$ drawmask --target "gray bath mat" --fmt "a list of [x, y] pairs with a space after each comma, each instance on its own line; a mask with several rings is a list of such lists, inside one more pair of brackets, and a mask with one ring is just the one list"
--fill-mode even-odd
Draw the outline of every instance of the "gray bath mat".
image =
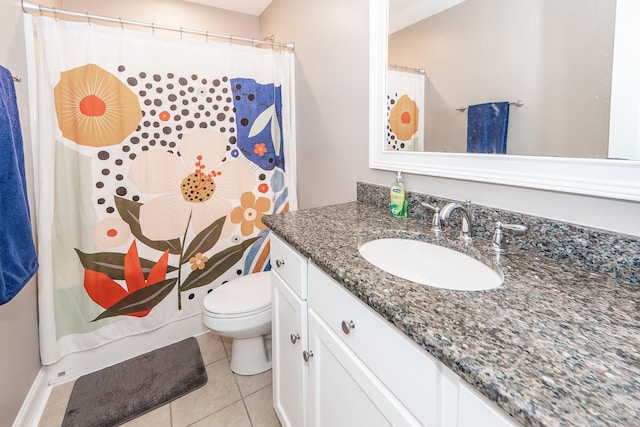
[[153, 351], [79, 378], [74, 385], [62, 425], [64, 427], [109, 427], [121, 424], [178, 398], [206, 384], [207, 378], [205, 368], [197, 341], [193, 337]]

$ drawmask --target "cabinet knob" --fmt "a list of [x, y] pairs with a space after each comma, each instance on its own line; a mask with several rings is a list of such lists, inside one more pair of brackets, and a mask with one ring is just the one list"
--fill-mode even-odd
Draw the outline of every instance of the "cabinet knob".
[[309, 351], [303, 351], [303, 358], [305, 362], [308, 362], [311, 357], [313, 357], [313, 353], [310, 349]]
[[280, 259], [277, 259], [275, 262], [277, 267], [279, 268], [285, 265], [285, 261]]
[[298, 334], [292, 334], [291, 333], [290, 338], [292, 344], [296, 344], [296, 342], [300, 339], [300, 335]]
[[351, 330], [355, 328], [355, 323], [352, 321], [342, 321], [341, 325], [342, 329], [345, 334], [349, 334], [351, 331]]

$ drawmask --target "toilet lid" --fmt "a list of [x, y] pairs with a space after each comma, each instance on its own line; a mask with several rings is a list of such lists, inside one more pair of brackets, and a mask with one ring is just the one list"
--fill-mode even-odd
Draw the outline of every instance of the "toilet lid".
[[256, 273], [243, 276], [232, 280], [216, 288], [207, 295], [203, 302], [203, 308], [208, 312], [216, 314], [235, 314], [248, 313], [266, 310], [271, 304], [271, 287], [270, 272], [266, 272]]

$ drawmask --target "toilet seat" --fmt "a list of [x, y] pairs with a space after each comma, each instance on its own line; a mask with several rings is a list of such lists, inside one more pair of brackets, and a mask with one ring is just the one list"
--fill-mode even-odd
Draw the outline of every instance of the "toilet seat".
[[266, 272], [256, 273], [243, 276], [230, 281], [216, 288], [207, 295], [203, 302], [203, 314], [207, 316], [218, 318], [234, 318], [250, 316], [264, 312], [271, 309], [271, 289], [270, 272]]

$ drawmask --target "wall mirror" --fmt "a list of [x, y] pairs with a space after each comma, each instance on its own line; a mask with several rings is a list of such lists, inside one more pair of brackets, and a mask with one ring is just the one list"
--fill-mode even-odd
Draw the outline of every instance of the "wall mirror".
[[[571, 114], [556, 112], [549, 118], [544, 116], [545, 91], [527, 86], [520, 79], [509, 89], [514, 95], [499, 91], [500, 87], [482, 87], [474, 93], [460, 91], [453, 95], [438, 93], [441, 85], [434, 89], [439, 107], [430, 114], [450, 117], [451, 121], [435, 132], [425, 131], [425, 152], [389, 150], [387, 125], [389, 105], [387, 89], [387, 65], [395, 59], [403, 66], [421, 68], [420, 55], [389, 53], [389, 47], [396, 50], [398, 44], [407, 46], [407, 51], [427, 51], [424, 41], [412, 46], [405, 37], [412, 32], [424, 32], [421, 21], [416, 25], [416, 10], [408, 14], [414, 17], [407, 31], [396, 15], [389, 22], [390, 6], [387, 0], [370, 0], [370, 167], [379, 169], [527, 187], [629, 200], [640, 200], [640, 161], [619, 159], [640, 159], [640, 57], [632, 43], [640, 36], [636, 24], [640, 18], [640, 6], [629, 0], [596, 2], [608, 13], [582, 12], [582, 16], [591, 16], [590, 27], [600, 33], [592, 37], [601, 47], [588, 49], [592, 55], [589, 72], [559, 82], [551, 94], [570, 89], [581, 107], [594, 100], [588, 113]], [[525, 106], [511, 108], [509, 144], [514, 148], [522, 147], [513, 154], [482, 154], [466, 153], [466, 113], [456, 109], [477, 102], [502, 100], [502, 96], [512, 102], [523, 98]], [[510, 71], [524, 70], [545, 64], [537, 64], [551, 49], [543, 47], [565, 42], [565, 50], [586, 37], [579, 33], [572, 39], [561, 41], [546, 33], [534, 33], [533, 24], [546, 28], [553, 26], [548, 16], [540, 13], [537, 20], [532, 18], [532, 10], [528, 14], [528, 38], [533, 34], [543, 52], [533, 56], [530, 46], [524, 49], [529, 55], [518, 57]], [[453, 48], [455, 44], [473, 37], [473, 31], [483, 33], [478, 23], [460, 22], [469, 32], [458, 30], [455, 21], [448, 21], [446, 26], [451, 32], [441, 32], [434, 48], [441, 57], [435, 64], [440, 74], [454, 74], [460, 70], [450, 71], [458, 54]], [[477, 17], [479, 10], [512, 3], [498, 0], [438, 0], [449, 4], [434, 12], [430, 20], [471, 13]], [[502, 36], [516, 52], [524, 48], [517, 31], [521, 24], [503, 25]], [[525, 7], [531, 8], [533, 3], [540, 2], [536, 10], [558, 9], [557, 3], [550, 0], [536, 0]], [[488, 14], [513, 17], [514, 10], [497, 10]], [[601, 144], [596, 148], [587, 148], [586, 137]], [[577, 86], [578, 77], [587, 81], [588, 91]], [[401, 3], [428, 3], [417, 0], [389, 0]], [[577, 150], [559, 148], [563, 144], [578, 146]], [[518, 131], [527, 127], [522, 124], [528, 122], [529, 130], [518, 136]], [[467, 70], [471, 86], [475, 70]], [[580, 7], [581, 1], [569, 1], [574, 7]], [[538, 75], [530, 78], [540, 83], [543, 76]], [[427, 71], [426, 85], [433, 84]], [[463, 149], [447, 148], [463, 143]], [[612, 150], [607, 142], [623, 149]], [[521, 64], [526, 57], [531, 57], [528, 64]], [[581, 111], [576, 105], [570, 112]], [[446, 123], [442, 116], [437, 122]], [[388, 37], [390, 24], [393, 33]], [[523, 5], [510, 5], [517, 9]]]

